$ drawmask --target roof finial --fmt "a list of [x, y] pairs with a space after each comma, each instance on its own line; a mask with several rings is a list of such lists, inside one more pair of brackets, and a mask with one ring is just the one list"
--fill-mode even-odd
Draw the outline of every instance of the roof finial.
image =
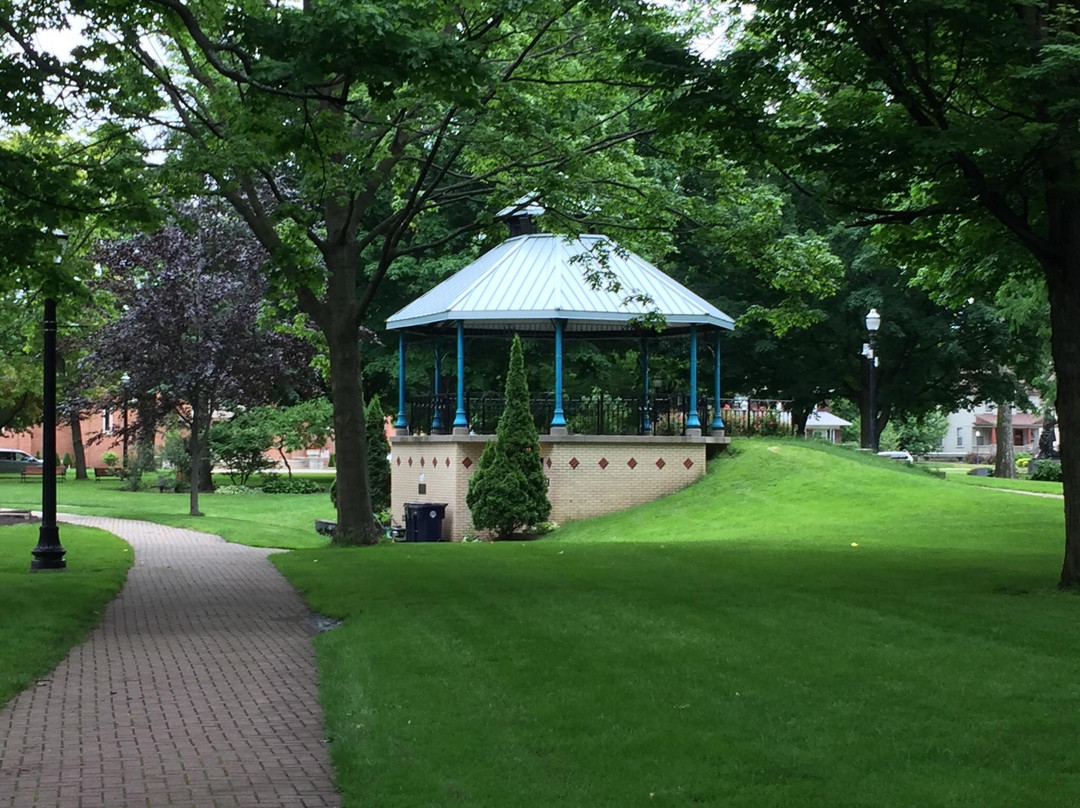
[[527, 195], [518, 199], [514, 204], [503, 209], [495, 217], [506, 219], [510, 237], [533, 234], [538, 231], [532, 217], [541, 215], [545, 213], [545, 209], [535, 201], [535, 195]]

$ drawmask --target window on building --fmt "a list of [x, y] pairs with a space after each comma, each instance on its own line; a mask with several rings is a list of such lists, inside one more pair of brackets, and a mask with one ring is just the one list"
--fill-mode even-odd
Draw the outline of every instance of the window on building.
[[984, 446], [989, 445], [988, 435], [982, 430], [975, 430], [975, 446]]
[[963, 447], [963, 428], [959, 426], [956, 430], [956, 447]]
[[113, 430], [113, 422], [112, 413], [107, 410], [102, 410], [102, 433], [111, 433]]
[[1023, 446], [1025, 443], [1025, 431], [1027, 430], [1020, 428], [1022, 429], [1013, 429], [1013, 442], [1014, 446]]

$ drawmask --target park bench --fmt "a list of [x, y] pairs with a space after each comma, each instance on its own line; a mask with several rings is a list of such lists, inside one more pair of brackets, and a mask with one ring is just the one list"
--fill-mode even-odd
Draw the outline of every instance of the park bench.
[[96, 482], [102, 478], [123, 478], [125, 474], [124, 470], [120, 468], [108, 467], [94, 467], [93, 470], [95, 482]]
[[[22, 482], [27, 482], [29, 478], [36, 477], [43, 477], [46, 466], [42, 465], [35, 465], [33, 466], [26, 466], [22, 468], [20, 475]], [[66, 469], [63, 465], [55, 466], [54, 472], [58, 481], [62, 482], [66, 480]]]

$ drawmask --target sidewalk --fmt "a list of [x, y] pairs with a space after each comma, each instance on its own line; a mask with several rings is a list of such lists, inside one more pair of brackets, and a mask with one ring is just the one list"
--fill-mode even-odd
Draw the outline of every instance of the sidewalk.
[[[119, 597], [108, 607], [102, 624], [56, 668], [51, 676], [15, 697], [0, 713], [0, 808], [156, 808], [162, 806], [213, 808], [258, 806], [324, 808], [341, 805], [333, 784], [317, 695], [311, 624], [301, 598], [267, 560], [268, 550], [226, 543], [216, 536], [142, 522], [97, 517], [63, 516], [65, 522], [102, 528], [127, 540], [135, 550], [135, 564]], [[68, 546], [69, 565], [79, 565], [78, 545]]]

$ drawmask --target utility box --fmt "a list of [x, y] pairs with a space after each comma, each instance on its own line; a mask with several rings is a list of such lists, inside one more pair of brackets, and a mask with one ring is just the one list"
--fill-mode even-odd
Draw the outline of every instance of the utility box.
[[412, 542], [437, 542], [442, 540], [442, 526], [445, 515], [446, 503], [413, 502], [405, 502], [405, 541]]

